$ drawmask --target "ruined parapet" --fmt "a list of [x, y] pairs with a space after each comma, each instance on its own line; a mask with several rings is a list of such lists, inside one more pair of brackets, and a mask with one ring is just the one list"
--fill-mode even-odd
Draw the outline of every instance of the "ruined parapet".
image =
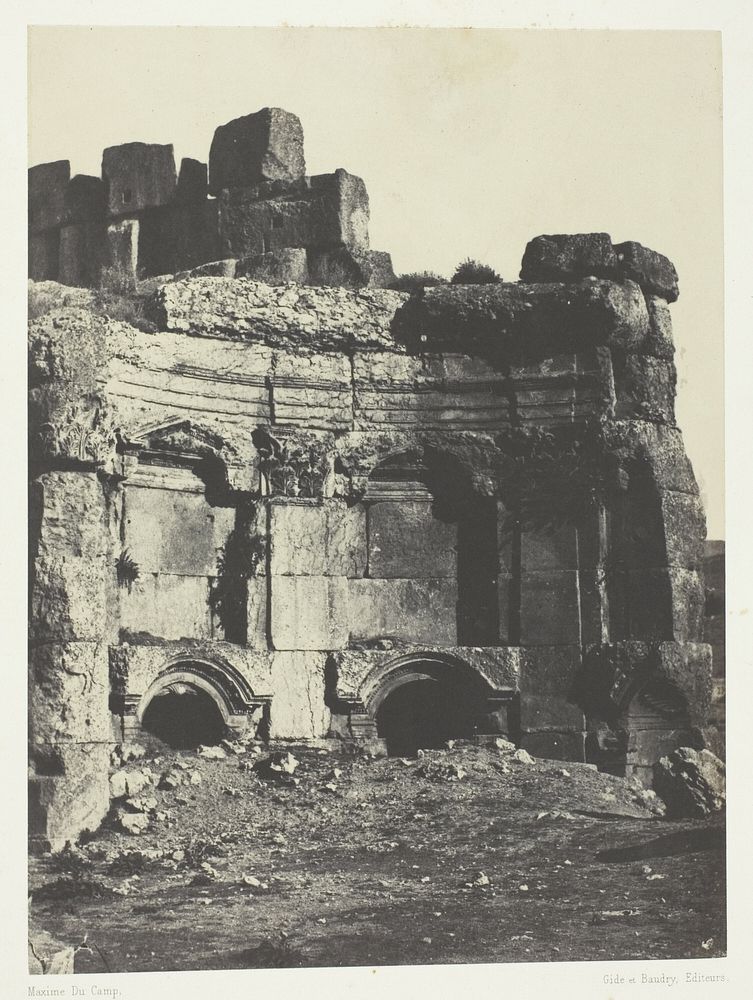
[[[394, 279], [389, 254], [370, 251], [368, 235], [369, 203], [363, 180], [343, 170], [311, 177], [305, 176], [302, 127], [298, 117], [281, 109], [266, 108], [217, 128], [206, 164], [185, 157], [176, 173], [173, 146], [132, 142], [104, 149], [101, 178], [71, 177], [68, 160], [39, 165], [29, 170], [29, 276], [34, 280], [58, 280], [65, 284], [126, 286], [144, 278], [192, 270], [225, 258], [235, 260], [274, 254], [278, 258], [238, 270], [272, 284], [299, 283], [353, 287], [384, 287]], [[290, 249], [307, 253], [306, 267], [289, 267], [287, 263]]]

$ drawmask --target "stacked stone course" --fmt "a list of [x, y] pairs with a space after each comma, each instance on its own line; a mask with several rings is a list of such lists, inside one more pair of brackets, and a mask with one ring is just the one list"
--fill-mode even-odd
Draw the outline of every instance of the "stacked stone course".
[[134, 142], [104, 149], [101, 179], [79, 175], [71, 179], [68, 160], [39, 165], [29, 170], [29, 277], [33, 280], [57, 280], [64, 284], [94, 287], [112, 280], [113, 269], [121, 283], [212, 265], [215, 270], [275, 283], [384, 287], [395, 279], [388, 253], [369, 250], [369, 201], [363, 180], [339, 168], [332, 174], [306, 177], [301, 123], [295, 115], [277, 108], [266, 108], [217, 128], [211, 147], [208, 165], [186, 157], [177, 174], [172, 146]]

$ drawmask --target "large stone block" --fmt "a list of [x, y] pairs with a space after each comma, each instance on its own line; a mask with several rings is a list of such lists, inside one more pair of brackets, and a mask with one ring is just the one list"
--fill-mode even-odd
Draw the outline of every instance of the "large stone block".
[[59, 230], [55, 229], [36, 234], [30, 232], [28, 243], [28, 278], [33, 281], [54, 281], [58, 279], [59, 263], [59, 251], [60, 235]]
[[107, 742], [110, 738], [110, 715], [108, 707], [109, 677], [108, 649], [104, 643], [88, 642], [69, 642], [65, 643], [49, 643], [31, 648], [29, 656], [29, 700], [30, 738], [35, 743], [70, 743]]
[[581, 732], [585, 730], [585, 717], [582, 709], [576, 702], [575, 688], [581, 665], [580, 647], [574, 646], [556, 646], [532, 648], [524, 646], [520, 653], [520, 724], [523, 732], [547, 731], [570, 732]]
[[308, 250], [308, 268], [311, 285], [328, 286], [340, 286], [353, 288], [370, 287], [389, 288], [396, 280], [390, 254], [386, 252], [362, 249], [347, 246], [335, 248], [313, 249]]
[[33, 166], [28, 171], [28, 197], [29, 227], [31, 232], [36, 234], [61, 225], [65, 218], [65, 197], [70, 177], [70, 163], [66, 159]]
[[125, 546], [142, 573], [162, 573], [192, 576], [213, 576], [217, 574], [218, 558], [234, 526], [235, 512], [234, 508], [210, 506], [203, 493], [183, 493], [178, 491], [127, 487], [125, 505]]
[[126, 280], [136, 281], [138, 275], [139, 257], [139, 221], [135, 219], [129, 219], [110, 225], [107, 229], [106, 240], [107, 244], [106, 257], [107, 266], [124, 276]]
[[590, 276], [610, 278], [616, 274], [618, 262], [609, 234], [603, 233], [540, 235], [528, 243], [523, 257], [520, 278], [522, 282], [546, 282], [572, 280]]
[[532, 532], [522, 532], [521, 537], [521, 564], [524, 573], [546, 570], [561, 570], [576, 569], [578, 565], [578, 553], [577, 534], [574, 526], [566, 525], [548, 531]]
[[416, 353], [461, 352], [482, 357], [494, 365], [529, 364], [566, 353], [585, 352], [600, 346], [609, 346], [631, 351], [638, 349], [645, 339], [649, 330], [648, 314], [643, 293], [638, 285], [630, 281], [619, 283], [596, 278], [584, 278], [576, 283], [536, 284], [531, 285], [503, 283], [480, 286], [445, 285], [425, 289], [423, 297], [411, 297], [395, 316], [394, 331], [397, 340]]
[[329, 728], [330, 714], [324, 702], [324, 675], [325, 655], [321, 653], [291, 652], [275, 652], [271, 658], [271, 680], [273, 695], [270, 713], [270, 734], [272, 738], [308, 739], [325, 737]]
[[677, 299], [679, 294], [677, 272], [671, 261], [665, 256], [634, 241], [630, 241], [614, 246], [624, 278], [637, 282], [645, 291], [662, 298], [671, 303]]
[[673, 339], [671, 315], [667, 301], [657, 296], [647, 295], [647, 306], [649, 318], [649, 334], [643, 347], [644, 353], [668, 360], [673, 360], [675, 349]]
[[181, 161], [176, 190], [176, 201], [186, 204], [201, 203], [206, 200], [208, 191], [207, 172], [207, 164], [192, 158], [183, 158]]
[[342, 648], [348, 642], [348, 581], [340, 577], [309, 577], [270, 576], [271, 610], [270, 633], [272, 645], [275, 650], [330, 650]]
[[63, 558], [76, 557], [94, 560], [106, 552], [106, 538], [104, 528], [104, 494], [96, 473], [52, 471], [43, 474], [34, 481], [31, 494], [30, 541], [37, 558], [52, 561]]
[[674, 424], [674, 404], [676, 385], [676, 372], [673, 362], [642, 354], [631, 354], [620, 360], [613, 359], [614, 381], [616, 397], [615, 414], [617, 418], [631, 418], [644, 419], [666, 424]]
[[433, 501], [418, 501], [380, 502], [368, 505], [368, 536], [369, 542], [368, 575], [373, 578], [433, 579], [444, 578], [455, 579], [457, 575], [457, 524], [440, 520], [435, 514]]
[[550, 571], [524, 574], [521, 581], [520, 641], [522, 645], [541, 646], [578, 643], [580, 639], [580, 610], [578, 590], [578, 575], [576, 571]]
[[366, 289], [356, 292], [340, 288], [276, 287], [245, 279], [205, 277], [172, 282], [159, 288], [157, 298], [162, 311], [161, 328], [169, 331], [186, 332], [211, 336], [225, 336], [230, 332], [248, 342], [320, 351], [341, 350], [397, 350], [392, 333], [392, 323], [396, 308], [407, 298], [405, 294], [383, 289]]
[[274, 252], [287, 247], [313, 248], [347, 246], [364, 250], [368, 248], [368, 198], [363, 180], [340, 169], [333, 174], [311, 177], [306, 184], [299, 183], [269, 198], [258, 188], [239, 188], [222, 192], [218, 198], [220, 235], [223, 254], [237, 257]]
[[251, 577], [247, 582], [246, 621], [247, 619], [246, 645], [250, 648], [256, 650], [265, 650], [269, 648], [268, 629], [269, 594], [269, 577]]
[[667, 565], [692, 569], [697, 569], [702, 565], [706, 532], [706, 520], [702, 502], [698, 496], [670, 491], [662, 492], [660, 499], [662, 519], [664, 527]]
[[673, 640], [679, 642], [696, 642], [702, 640], [704, 605], [705, 600], [702, 576], [697, 571], [674, 567], [630, 573], [628, 577], [631, 637], [646, 640]]
[[273, 503], [270, 508], [270, 559], [271, 573], [276, 576], [362, 577], [366, 567], [366, 515], [362, 506], [349, 507], [339, 502], [322, 505], [294, 503]]
[[37, 558], [33, 564], [32, 589], [30, 612], [31, 620], [30, 635], [33, 642], [76, 641], [95, 641], [101, 637], [106, 626], [108, 598], [106, 573], [114, 573], [114, 567], [108, 566], [104, 557], [80, 556], [66, 554], [56, 558]]
[[607, 233], [540, 235], [529, 242], [524, 253], [520, 278], [525, 282], [570, 281], [588, 276], [602, 277], [620, 281], [633, 280], [650, 294], [659, 296], [670, 302], [678, 298], [677, 276], [674, 266], [666, 257], [635, 242], [627, 242], [613, 246]]
[[130, 215], [141, 210], [167, 205], [173, 200], [176, 192], [177, 180], [173, 149], [172, 145], [162, 145], [133, 142], [105, 149], [103, 153], [102, 173], [107, 195], [107, 210], [111, 217]]
[[174, 204], [142, 214], [139, 221], [138, 252], [139, 274], [146, 276], [171, 274], [216, 260], [221, 256], [217, 226], [217, 202], [178, 202]]
[[237, 260], [235, 273], [237, 277], [246, 277], [272, 285], [279, 285], [291, 283], [308, 284], [309, 274], [306, 251], [301, 248], [284, 248], [273, 252], [253, 255]]
[[253, 186], [268, 181], [290, 182], [301, 178], [305, 175], [304, 142], [302, 126], [297, 116], [280, 108], [265, 108], [255, 113], [238, 118], [216, 129], [209, 152], [209, 188], [211, 193], [218, 194], [224, 189]]
[[440, 646], [449, 646], [457, 644], [457, 583], [450, 579], [425, 580], [384, 579], [362, 579], [349, 581], [349, 616], [351, 640], [365, 640], [386, 637]]
[[125, 588], [120, 590], [120, 627], [138, 634], [142, 632], [164, 639], [178, 639], [185, 638], [208, 639], [212, 637], [212, 623], [209, 604], [210, 582], [207, 577], [179, 576], [163, 574], [144, 573], [129, 590]]
[[92, 287], [99, 283], [100, 271], [105, 258], [105, 248], [104, 229], [95, 224], [82, 223], [63, 227], [60, 232], [58, 280], [63, 284], [74, 286]]
[[34, 770], [29, 782], [29, 835], [32, 845], [39, 850], [60, 851], [68, 841], [75, 841], [82, 831], [95, 831], [109, 810], [109, 767], [110, 745], [103, 743], [88, 744], [52, 745], [35, 748], [32, 763]]
[[98, 177], [86, 175], [76, 175], [70, 180], [65, 192], [65, 215], [64, 224], [68, 225], [83, 224], [96, 224], [104, 228], [105, 220], [105, 189], [103, 181]]

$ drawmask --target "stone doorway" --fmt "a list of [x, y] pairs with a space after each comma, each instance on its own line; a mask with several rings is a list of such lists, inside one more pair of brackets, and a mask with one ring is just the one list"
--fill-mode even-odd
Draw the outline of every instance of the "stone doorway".
[[141, 726], [144, 733], [175, 749], [194, 749], [200, 745], [215, 745], [226, 736], [226, 724], [214, 699], [206, 692], [189, 684], [175, 683], [164, 688], [156, 693], [144, 711]]

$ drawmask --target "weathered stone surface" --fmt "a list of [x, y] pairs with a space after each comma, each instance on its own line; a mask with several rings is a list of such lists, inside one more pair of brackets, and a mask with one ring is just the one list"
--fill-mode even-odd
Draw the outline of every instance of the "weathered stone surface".
[[647, 295], [646, 299], [649, 318], [649, 334], [643, 346], [644, 353], [671, 361], [675, 353], [672, 331], [672, 324], [670, 310], [666, 300], [655, 295]]
[[676, 372], [673, 362], [641, 354], [631, 354], [618, 361], [615, 357], [613, 362], [616, 399], [616, 418], [637, 418], [667, 424], [674, 424], [674, 403], [676, 387]]
[[212, 261], [198, 266], [188, 271], [184, 271], [178, 272], [175, 276], [175, 280], [182, 280], [188, 277], [217, 277], [234, 278], [235, 276], [237, 261], [233, 258], [221, 259], [223, 260]]
[[167, 284], [158, 291], [166, 330], [214, 336], [229, 335], [271, 345], [338, 350], [349, 348], [399, 350], [393, 339], [390, 326], [396, 309], [407, 298], [404, 294], [386, 290], [364, 290], [357, 293], [345, 289], [286, 286], [276, 287], [244, 279], [198, 278]]
[[265, 650], [269, 648], [268, 631], [268, 612], [269, 602], [268, 587], [268, 577], [253, 577], [247, 581], [246, 620], [246, 644], [249, 648], [257, 650]]
[[74, 973], [74, 948], [70, 945], [66, 945], [52, 937], [49, 933], [32, 922], [29, 928], [28, 947], [28, 970], [30, 975], [61, 975]]
[[699, 497], [692, 495], [671, 491], [664, 491], [660, 497], [661, 511], [666, 547], [665, 553], [666, 565], [697, 570], [702, 565], [706, 527], [706, 521], [702, 503]]
[[273, 252], [286, 247], [302, 247], [308, 249], [336, 248], [342, 246], [368, 250], [368, 198], [363, 180], [341, 169], [332, 174], [320, 175], [282, 189], [269, 191], [263, 187], [239, 188], [222, 192], [218, 199], [220, 236], [223, 252], [236, 257]]
[[[96, 830], [109, 809], [109, 783], [108, 778], [110, 745], [102, 743], [72, 744], [54, 744], [48, 747], [46, 771], [38, 768], [29, 781], [29, 834], [32, 844], [39, 849], [61, 850], [67, 842], [75, 840], [83, 830]], [[35, 753], [41, 753], [44, 748], [35, 748]]]
[[36, 743], [73, 743], [106, 742], [110, 740], [110, 721], [107, 703], [109, 687], [109, 668], [107, 647], [104, 643], [88, 642], [68, 642], [64, 643], [49, 643], [31, 648], [29, 655], [29, 695], [30, 739]]
[[102, 263], [105, 258], [104, 230], [92, 224], [76, 224], [63, 227], [60, 232], [58, 263], [58, 279], [61, 283], [74, 286], [93, 286], [99, 283], [99, 276]]
[[427, 580], [385, 579], [381, 580], [364, 579], [349, 581], [349, 616], [351, 641], [387, 637], [417, 642], [426, 642], [436, 646], [457, 644], [457, 584], [451, 579]]
[[698, 487], [684, 445], [682, 434], [678, 428], [644, 421], [616, 421], [614, 427], [619, 444], [614, 446], [614, 453], [624, 464], [634, 460], [646, 463], [654, 484], [660, 490], [670, 490], [698, 495]]
[[682, 695], [687, 706], [689, 724], [700, 728], [707, 724], [711, 707], [712, 689], [712, 666], [711, 649], [707, 644], [699, 642], [662, 642], [651, 656], [656, 658], [655, 676], [671, 683]]
[[589, 276], [611, 278], [616, 275], [619, 263], [609, 235], [605, 233], [563, 234], [538, 236], [528, 243], [523, 257], [520, 278], [522, 282], [550, 282], [580, 279]]
[[522, 648], [520, 655], [520, 722], [523, 733], [542, 731], [575, 732], [580, 733], [585, 730], [585, 717], [581, 708], [576, 702], [576, 681], [581, 667], [581, 654], [578, 646], [545, 646], [537, 648]]
[[270, 733], [273, 738], [320, 738], [326, 736], [329, 726], [330, 713], [324, 702], [324, 670], [325, 654], [305, 652], [275, 652], [271, 658], [271, 682], [276, 693], [270, 712]]
[[679, 294], [677, 273], [673, 264], [667, 257], [636, 242], [630, 241], [614, 246], [624, 277], [634, 281], [649, 293], [663, 298], [670, 303], [676, 301]]
[[366, 514], [362, 506], [348, 508], [342, 502], [332, 502], [324, 505], [273, 503], [270, 508], [270, 570], [273, 576], [363, 577], [366, 567]]
[[304, 285], [308, 283], [309, 275], [306, 251], [301, 248], [283, 248], [273, 252], [257, 254], [242, 258], [237, 261], [235, 273], [237, 277], [245, 277], [272, 285], [279, 285], [291, 283]]
[[368, 575], [372, 578], [411, 578], [455, 579], [457, 574], [457, 524], [441, 520], [435, 515], [432, 500], [424, 501], [377, 502], [368, 506]]
[[146, 789], [152, 788], [153, 782], [153, 776], [151, 772], [140, 769], [119, 769], [109, 777], [111, 799], [119, 799], [137, 796]]
[[208, 503], [203, 491], [190, 493], [167, 489], [134, 488], [126, 486], [124, 537], [123, 544], [139, 567], [141, 574], [160, 573], [190, 576], [216, 576], [219, 556], [234, 526], [235, 510], [230, 507], [213, 506]]
[[565, 525], [547, 531], [521, 533], [521, 563], [524, 572], [534, 572], [546, 570], [561, 570], [576, 569], [578, 565], [578, 542], [575, 526]]
[[578, 584], [577, 571], [548, 571], [550, 572], [525, 573], [521, 578], [520, 645], [543, 646], [578, 643], [580, 639]]
[[648, 332], [648, 314], [641, 288], [632, 282], [619, 283], [587, 277], [576, 283], [521, 285], [504, 283], [482, 286], [445, 285], [426, 289], [422, 297], [412, 297], [397, 313], [394, 326], [396, 339], [419, 353], [461, 351], [484, 358], [494, 365], [536, 361], [567, 352], [584, 351], [600, 345], [616, 346], [626, 350], [636, 350], [643, 342]]
[[46, 281], [57, 281], [59, 266], [59, 249], [60, 235], [56, 229], [35, 234], [30, 232], [28, 244], [28, 275], [30, 280], [39, 282]]
[[270, 580], [271, 592], [271, 608], [270, 635], [273, 648], [277, 650], [329, 650], [341, 648], [348, 642], [348, 595], [347, 580], [340, 577], [315, 577], [272, 576]]
[[607, 233], [540, 235], [529, 242], [524, 253], [520, 277], [523, 282], [567, 281], [590, 276], [606, 278], [618, 281], [633, 280], [648, 293], [672, 302], [678, 298], [677, 275], [674, 266], [666, 257], [635, 242], [627, 242], [613, 246]]
[[349, 247], [314, 249], [308, 250], [308, 267], [311, 284], [321, 286], [337, 286], [355, 288], [368, 287], [389, 288], [396, 279], [393, 268], [390, 253]]
[[84, 224], [96, 224], [103, 228], [105, 223], [105, 190], [103, 181], [98, 177], [86, 175], [76, 175], [70, 181], [66, 188], [64, 197], [65, 211], [64, 225]]
[[178, 639], [187, 638], [208, 639], [212, 637], [212, 622], [210, 610], [210, 582], [209, 577], [146, 573], [129, 589], [120, 589], [120, 624], [122, 628], [166, 639]]
[[137, 276], [139, 260], [139, 219], [128, 219], [117, 223], [109, 225], [107, 229], [107, 250], [106, 257], [107, 265], [124, 276], [135, 281]]
[[65, 197], [70, 177], [70, 163], [66, 160], [61, 160], [30, 167], [28, 173], [28, 196], [29, 224], [31, 232], [35, 234], [61, 225], [65, 218]]
[[207, 177], [207, 164], [192, 158], [182, 158], [178, 177], [175, 197], [178, 202], [187, 204], [206, 201], [208, 188]]
[[238, 118], [216, 129], [209, 153], [209, 187], [212, 194], [219, 194], [223, 189], [252, 186], [267, 181], [294, 181], [304, 177], [305, 167], [302, 126], [297, 116], [280, 108], [265, 108], [255, 113]]
[[650, 640], [674, 640], [680, 642], [697, 642], [701, 640], [703, 632], [704, 591], [702, 578], [698, 571], [681, 568], [673, 568], [642, 571], [629, 574], [628, 580], [632, 637]]
[[701, 818], [724, 808], [726, 797], [725, 764], [707, 749], [697, 750], [687, 747], [681, 747], [669, 756], [661, 758], [654, 767], [654, 789], [667, 805], [667, 815], [671, 818], [685, 817]]
[[177, 181], [173, 149], [172, 145], [162, 145], [134, 142], [108, 148], [103, 151], [102, 174], [107, 193], [107, 210], [111, 217], [129, 215], [141, 210], [169, 204], [175, 196]]

